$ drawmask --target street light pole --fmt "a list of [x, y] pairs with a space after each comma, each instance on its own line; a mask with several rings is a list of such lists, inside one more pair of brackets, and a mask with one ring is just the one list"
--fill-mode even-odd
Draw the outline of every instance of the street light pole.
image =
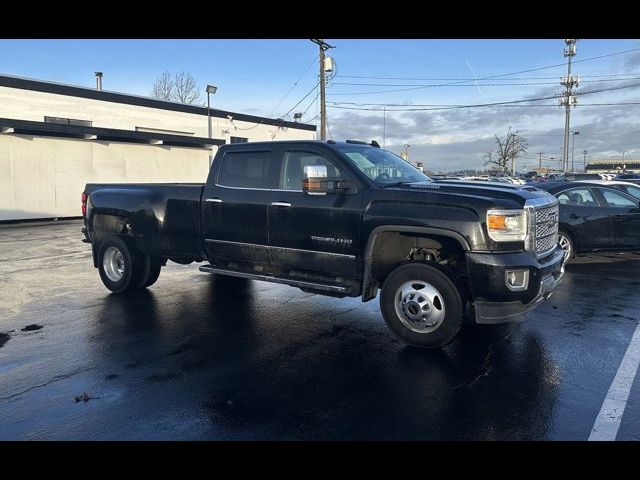
[[207, 85], [206, 89], [207, 97], [207, 105], [208, 127], [208, 138], [212, 138], [212, 128], [211, 119], [210, 98], [210, 94], [215, 94], [217, 90], [217, 87], [212, 85]]
[[575, 135], [577, 135], [581, 132], [577, 131], [573, 131], [572, 134], [572, 160], [571, 169], [572, 173], [575, 172], [574, 167], [574, 163], [575, 143]]
[[620, 151], [619, 154], [620, 152], [622, 156], [622, 160], [621, 160], [623, 171], [626, 170], [624, 162], [624, 158], [627, 151]]
[[404, 150], [403, 155], [402, 155], [405, 161], [408, 161], [409, 156], [408, 155], [408, 148], [412, 145], [406, 144], [404, 144]]
[[583, 172], [586, 173], [586, 157], [587, 153], [588, 153], [586, 149], [584, 150], [583, 151]]

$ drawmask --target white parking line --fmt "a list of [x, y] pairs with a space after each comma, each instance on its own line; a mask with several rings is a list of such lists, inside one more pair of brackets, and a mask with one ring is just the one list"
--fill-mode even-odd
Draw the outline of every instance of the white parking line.
[[640, 363], [640, 322], [635, 331], [614, 379], [605, 398], [588, 440], [611, 441], [615, 440], [628, 399], [630, 391]]

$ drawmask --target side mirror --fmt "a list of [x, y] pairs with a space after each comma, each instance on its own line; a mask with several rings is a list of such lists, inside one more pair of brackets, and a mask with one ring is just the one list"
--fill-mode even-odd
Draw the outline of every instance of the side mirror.
[[326, 165], [308, 165], [303, 167], [303, 192], [312, 195], [326, 195], [328, 191], [328, 183], [327, 179], [328, 175]]

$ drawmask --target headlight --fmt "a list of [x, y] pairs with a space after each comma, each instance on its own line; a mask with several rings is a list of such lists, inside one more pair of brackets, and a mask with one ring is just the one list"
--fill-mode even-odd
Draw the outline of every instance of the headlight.
[[489, 210], [487, 213], [487, 219], [486, 223], [489, 236], [492, 240], [499, 242], [518, 241], [526, 240], [527, 232], [526, 212], [523, 210]]

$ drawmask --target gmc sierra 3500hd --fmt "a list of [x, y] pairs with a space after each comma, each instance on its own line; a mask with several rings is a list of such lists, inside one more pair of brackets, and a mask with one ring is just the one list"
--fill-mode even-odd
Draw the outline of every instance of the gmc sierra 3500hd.
[[419, 347], [440, 347], [452, 340], [459, 331], [464, 313], [474, 314], [477, 323], [496, 323], [520, 320], [523, 315], [549, 296], [563, 277], [563, 251], [558, 245], [558, 203], [554, 196], [530, 186], [458, 181], [433, 181], [409, 163], [375, 143], [328, 141], [261, 142], [223, 145], [214, 157], [206, 184], [88, 184], [82, 195], [85, 242], [91, 243], [94, 263], [106, 288], [116, 293], [151, 286], [168, 260], [183, 264], [209, 261], [199, 269], [204, 272], [281, 283], [310, 292], [341, 297], [362, 297], [363, 302], [375, 298], [380, 287], [380, 309], [389, 328], [402, 342]]

